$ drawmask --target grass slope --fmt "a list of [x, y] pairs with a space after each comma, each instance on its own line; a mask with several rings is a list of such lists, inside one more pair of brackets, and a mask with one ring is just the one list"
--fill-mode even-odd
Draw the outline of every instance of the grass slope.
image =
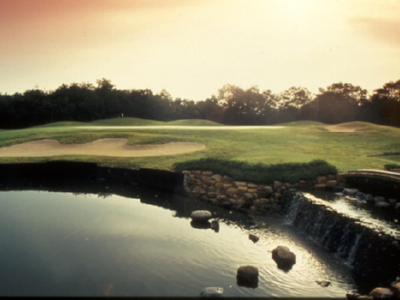
[[183, 120], [179, 120], [167, 122], [166, 125], [170, 125], [189, 126], [223, 126], [223, 124], [207, 120], [197, 119], [187, 119]]
[[[201, 129], [197, 130], [171, 129], [166, 130], [148, 129], [133, 130], [129, 129], [115, 129], [111, 130], [75, 128], [70, 126], [60, 126], [38, 127], [20, 130], [6, 130], [0, 131], [0, 147], [28, 141], [49, 138], [56, 139], [63, 143], [81, 143], [93, 141], [97, 139], [119, 137], [127, 138], [130, 144], [155, 144], [176, 141], [186, 141], [202, 143], [208, 145], [205, 150], [183, 155], [146, 158], [120, 158], [77, 156], [72, 155], [42, 159], [36, 158], [28, 159], [0, 158], [0, 162], [23, 161], [42, 161], [58, 159], [69, 159], [79, 161], [87, 161], [98, 162], [106, 165], [170, 169], [173, 163], [206, 158], [226, 159], [253, 164], [259, 163], [268, 164], [274, 164], [292, 162], [304, 163], [314, 160], [324, 160], [336, 167], [341, 171], [362, 168], [373, 168], [382, 169], [385, 164], [400, 162], [400, 156], [396, 155], [386, 156], [369, 156], [384, 153], [395, 153], [400, 152], [400, 129], [386, 126], [381, 126], [369, 123], [352, 122], [338, 125], [352, 127], [361, 125], [369, 130], [343, 133], [325, 131], [321, 124], [290, 126], [274, 130], [260, 129], [238, 130], [234, 128], [227, 130], [211, 130]], [[116, 119], [108, 120], [112, 124]]]
[[132, 118], [129, 117], [125, 118], [116, 118], [101, 120], [99, 120], [87, 123], [87, 125], [92, 126], [148, 126], [165, 125], [165, 122], [152, 120], [143, 119], [137, 118]]
[[54, 127], [79, 126], [162, 126], [166, 125], [193, 126], [223, 126], [223, 124], [218, 123], [207, 120], [197, 119], [188, 119], [171, 121], [167, 122], [151, 120], [138, 118], [133, 118], [128, 117], [124, 118], [116, 118], [101, 120], [90, 122], [79, 122], [69, 121], [55, 122], [43, 125], [36, 126], [31, 128]]

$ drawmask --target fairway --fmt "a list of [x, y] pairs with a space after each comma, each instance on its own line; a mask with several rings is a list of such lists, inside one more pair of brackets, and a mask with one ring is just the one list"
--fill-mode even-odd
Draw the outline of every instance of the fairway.
[[[116, 121], [104, 120], [94, 123], [64, 122], [17, 130], [6, 130], [0, 131], [0, 147], [4, 147], [27, 142], [48, 139], [56, 140], [63, 144], [81, 144], [93, 142], [102, 139], [127, 139], [127, 145], [160, 145], [170, 143], [198, 143], [207, 147], [195, 152], [187, 153], [171, 154], [167, 156], [159, 155], [151, 157], [121, 157], [117, 155], [113, 156], [108, 153], [71, 153], [65, 152], [42, 157], [1, 157], [0, 162], [18, 162], [58, 160], [88, 161], [110, 166], [120, 166], [132, 168], [145, 167], [165, 169], [173, 169], [173, 163], [209, 157], [268, 164], [292, 162], [308, 162], [315, 159], [322, 159], [334, 165], [341, 171], [345, 171], [353, 169], [382, 169], [386, 163], [400, 162], [400, 156], [395, 153], [400, 153], [400, 129], [363, 122], [354, 122], [339, 124], [334, 126], [316, 122], [293, 122], [276, 126], [233, 126], [207, 125], [194, 126], [185, 120], [188, 126], [167, 124], [157, 125], [152, 124], [144, 120], [135, 120], [135, 123], [149, 124], [144, 126], [134, 125], [129, 120], [125, 121], [126, 126], [122, 126]], [[384, 156], [370, 156], [384, 154]]]

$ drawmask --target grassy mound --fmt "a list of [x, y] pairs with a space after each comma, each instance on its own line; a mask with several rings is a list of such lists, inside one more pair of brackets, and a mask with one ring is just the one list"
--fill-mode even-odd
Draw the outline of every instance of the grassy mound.
[[182, 120], [179, 120], [167, 122], [166, 125], [171, 125], [190, 126], [222, 126], [223, 124], [207, 120], [199, 119], [186, 119]]
[[327, 126], [327, 124], [315, 121], [310, 121], [306, 120], [308, 121], [295, 121], [286, 123], [276, 124], [278, 126], [287, 126], [292, 127], [297, 126], [295, 127], [302, 126]]
[[165, 125], [165, 122], [138, 118], [133, 118], [128, 117], [124, 118], [116, 118], [100, 120], [95, 121], [88, 123], [87, 124], [87, 125], [94, 126], [150, 126], [161, 125]]
[[337, 169], [332, 165], [322, 160], [314, 160], [308, 163], [285, 163], [269, 165], [263, 164], [262, 163], [252, 164], [245, 162], [225, 160], [224, 159], [206, 158], [204, 159], [194, 160], [178, 163], [176, 163], [176, 171], [189, 170], [211, 170], [216, 173], [229, 176], [236, 180], [250, 181], [256, 183], [272, 183], [276, 180], [286, 182], [295, 183], [301, 180], [312, 180], [322, 175], [337, 174]]
[[59, 121], [61, 122], [56, 122], [50, 123], [43, 125], [33, 126], [32, 128], [50, 127], [59, 127], [76, 126], [83, 126], [87, 125], [87, 123], [74, 121]]

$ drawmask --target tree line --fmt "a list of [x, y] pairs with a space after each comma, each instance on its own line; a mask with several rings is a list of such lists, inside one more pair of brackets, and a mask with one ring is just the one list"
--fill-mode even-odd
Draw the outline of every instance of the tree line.
[[133, 117], [164, 121], [184, 119], [202, 119], [214, 121], [229, 125], [268, 125], [303, 120], [319, 121], [324, 123], [331, 124], [354, 121], [365, 121], [383, 125], [400, 126], [400, 80], [384, 84], [382, 88], [374, 90], [372, 94], [368, 94], [367, 90], [349, 83], [336, 83], [324, 88], [320, 88], [318, 94], [313, 94], [304, 87], [292, 87], [276, 95], [269, 90], [260, 91], [256, 86], [244, 89], [234, 85], [225, 85], [216, 94], [202, 101], [195, 101], [178, 98], [173, 99], [166, 89], [155, 95], [150, 89], [140, 90], [119, 90], [108, 80], [104, 78], [96, 81], [96, 85], [88, 83], [73, 83], [69, 85], [64, 84], [53, 91], [34, 89], [12, 95], [0, 94], [0, 128], [7, 129], [27, 127], [60, 121], [91, 121], [119, 117]]

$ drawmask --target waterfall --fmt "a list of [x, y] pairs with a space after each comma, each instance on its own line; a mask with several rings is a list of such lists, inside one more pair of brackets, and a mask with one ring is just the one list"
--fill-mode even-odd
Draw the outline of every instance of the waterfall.
[[359, 242], [362, 236], [361, 234], [357, 234], [354, 242], [349, 252], [349, 254], [348, 258], [347, 263], [349, 266], [353, 266], [356, 252], [359, 245]]
[[326, 201], [315, 197], [309, 194], [291, 191], [283, 193], [281, 202], [282, 206], [281, 213], [283, 214], [285, 222], [297, 228], [327, 250], [335, 254], [343, 260], [343, 263], [350, 267], [356, 276], [360, 276], [363, 281], [378, 282], [392, 282], [398, 275], [398, 270], [400, 266], [400, 242], [396, 241], [396, 236], [384, 232], [370, 222], [365, 222], [338, 211]]

